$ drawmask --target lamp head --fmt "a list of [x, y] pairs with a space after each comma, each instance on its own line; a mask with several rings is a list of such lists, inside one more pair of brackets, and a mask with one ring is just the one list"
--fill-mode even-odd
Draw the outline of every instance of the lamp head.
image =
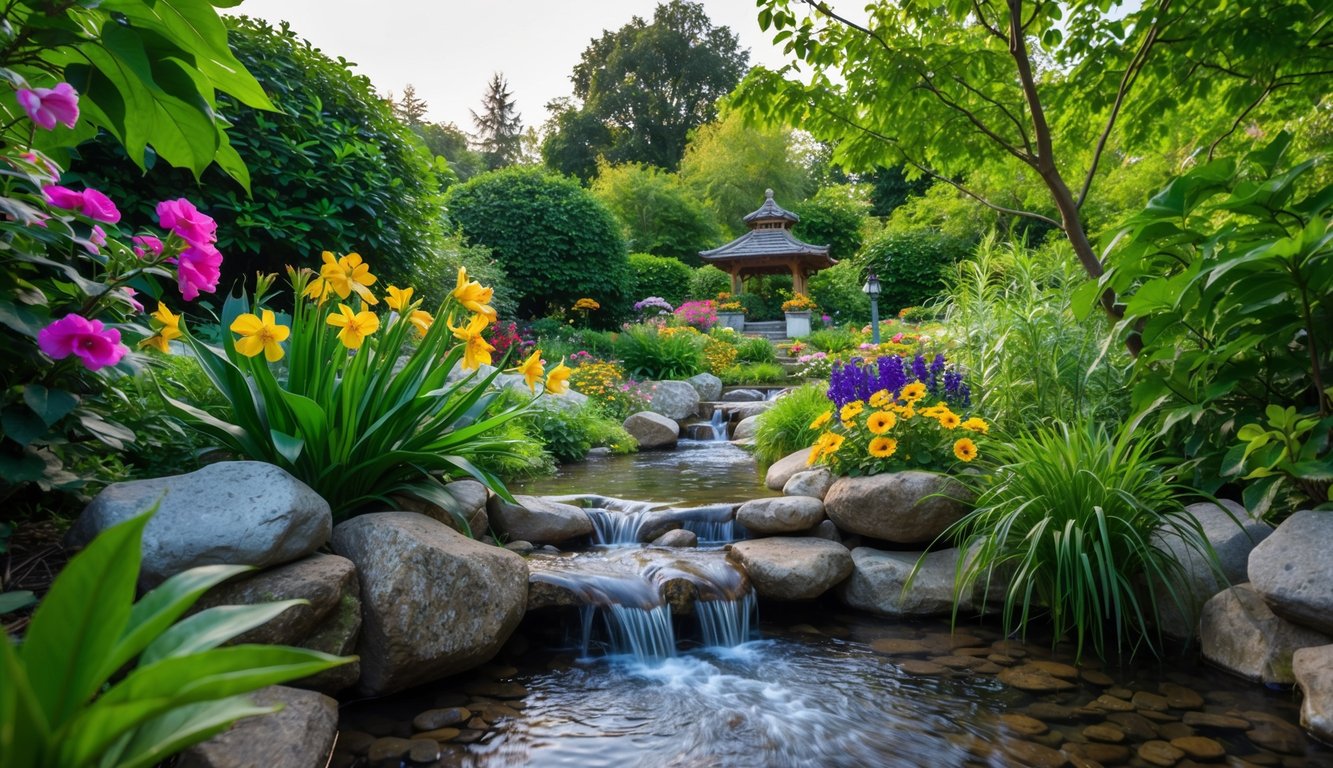
[[875, 273], [873, 272], [868, 274], [866, 282], [862, 288], [863, 292], [873, 299], [878, 297], [881, 293], [881, 287], [878, 279]]

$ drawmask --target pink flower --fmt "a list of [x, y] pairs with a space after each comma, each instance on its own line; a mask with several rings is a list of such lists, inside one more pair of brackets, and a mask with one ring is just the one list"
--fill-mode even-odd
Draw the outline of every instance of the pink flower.
[[142, 313], [144, 310], [144, 306], [135, 298], [137, 295], [137, 291], [129, 287], [124, 287], [121, 289], [126, 296], [128, 303], [132, 310], [137, 313]]
[[148, 235], [135, 236], [130, 239], [134, 245], [133, 251], [140, 259], [144, 258], [147, 253], [151, 253], [153, 257], [161, 256], [165, 246], [159, 237]]
[[16, 94], [18, 102], [35, 124], [45, 130], [52, 130], [59, 122], [69, 128], [74, 128], [79, 116], [78, 95], [70, 85], [62, 82], [52, 88], [19, 89]]
[[38, 333], [38, 344], [42, 351], [53, 359], [62, 359], [76, 354], [88, 370], [93, 371], [117, 364], [129, 351], [127, 346], [122, 344], [119, 330], [104, 328], [101, 321], [88, 319], [76, 314], [70, 314], [49, 324]]
[[221, 253], [209, 243], [193, 244], [182, 252], [176, 260], [178, 268], [178, 285], [183, 298], [188, 301], [196, 298], [200, 292], [213, 293], [220, 278]]
[[100, 254], [100, 248], [106, 244], [107, 238], [105, 231], [98, 225], [93, 225], [91, 233], [85, 246], [89, 252], [95, 255]]
[[891, 340], [894, 343], [901, 343], [904, 335], [903, 333], [898, 333], [893, 336]]
[[120, 220], [121, 215], [113, 202], [105, 194], [91, 188], [80, 191], [57, 185], [43, 186], [43, 197], [53, 206], [83, 214], [94, 220], [114, 224]]
[[192, 245], [209, 244], [216, 242], [216, 222], [210, 217], [202, 213], [184, 197], [175, 200], [159, 202], [156, 209], [160, 224], [164, 228], [169, 229]]

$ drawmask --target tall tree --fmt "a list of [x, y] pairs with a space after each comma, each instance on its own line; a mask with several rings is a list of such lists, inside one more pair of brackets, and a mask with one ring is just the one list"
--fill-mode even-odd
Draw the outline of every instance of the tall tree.
[[[1100, 277], [1105, 269], [1088, 237], [1083, 208], [1102, 173], [1108, 148], [1146, 152], [1176, 126], [1162, 116], [1173, 113], [1189, 120], [1200, 151], [1210, 156], [1242, 127], [1279, 116], [1296, 104], [1306, 108], [1328, 91], [1333, 60], [1333, 6], [1311, 0], [1277, 0], [1267, 3], [1224, 3], [1206, 8], [1178, 0], [1147, 0], [1123, 13], [1104, 0], [905, 0], [873, 4], [853, 17], [822, 0], [760, 0], [759, 23], [803, 65], [798, 79], [795, 62], [777, 71], [756, 69], [740, 88], [739, 102], [749, 113], [791, 122], [836, 145], [835, 160], [852, 169], [905, 163], [917, 173], [932, 176], [1005, 213], [1035, 219], [1061, 231], [1090, 277]], [[1007, 157], [1042, 183], [1051, 204], [1047, 211], [1008, 208], [969, 188], [964, 177], [975, 164], [1003, 162]], [[1101, 293], [1102, 306], [1115, 318], [1124, 314], [1110, 290]]]
[[503, 74], [496, 72], [490, 80], [483, 100], [481, 113], [470, 111], [477, 131], [475, 135], [487, 168], [492, 170], [517, 163], [521, 155], [521, 139], [522, 133], [521, 116], [516, 112], [515, 103]]
[[660, 256], [673, 257], [693, 266], [702, 264], [697, 252], [720, 245], [720, 232], [711, 212], [674, 174], [669, 174], [656, 167], [630, 163], [612, 167], [603, 162], [591, 187], [593, 194], [605, 203], [621, 224], [630, 250]]
[[[581, 104], [574, 116], [558, 121], [560, 131], [578, 129], [580, 138], [563, 137], [554, 131], [547, 140], [568, 147], [587, 137], [601, 140], [592, 156], [603, 155], [612, 163], [637, 162], [674, 170], [682, 159], [689, 131], [716, 118], [716, 100], [731, 92], [746, 71], [749, 55], [729, 28], [712, 24], [701, 4], [675, 0], [656, 7], [651, 24], [636, 16], [626, 25], [591, 41], [573, 72], [574, 95]], [[585, 175], [592, 170], [586, 161], [576, 159], [572, 166], [554, 165], [558, 171]], [[544, 156], [560, 158], [561, 152], [545, 151]], [[592, 126], [600, 125], [606, 134], [599, 136]]]
[[413, 127], [423, 124], [427, 109], [427, 102], [417, 96], [413, 85], [407, 83], [400, 98], [393, 103], [394, 113], [404, 122]]

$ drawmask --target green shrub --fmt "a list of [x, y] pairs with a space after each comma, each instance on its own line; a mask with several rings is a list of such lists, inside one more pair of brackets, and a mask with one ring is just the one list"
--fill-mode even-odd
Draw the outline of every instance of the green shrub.
[[860, 342], [857, 334], [846, 328], [833, 327], [814, 330], [807, 339], [808, 344], [817, 350], [832, 353], [855, 349]]
[[810, 244], [829, 246], [829, 256], [839, 261], [852, 258], [860, 251], [863, 241], [862, 231], [871, 207], [867, 189], [859, 189], [850, 184], [821, 187], [814, 196], [793, 206], [791, 210], [801, 218], [793, 229], [793, 236]]
[[775, 363], [755, 363], [734, 366], [723, 371], [719, 375], [724, 384], [730, 385], [737, 384], [764, 384], [780, 382], [786, 380], [786, 371], [782, 366]]
[[228, 41], [238, 60], [260, 81], [278, 111], [255, 110], [227, 97], [218, 98], [217, 111], [233, 124], [227, 130], [232, 148], [250, 169], [250, 193], [214, 166], [203, 174], [198, 184], [189, 172], [158, 163], [145, 173], [136, 167], [108, 134], [80, 147], [72, 169], [78, 177], [114, 197], [133, 218], [146, 222], [156, 202], [177, 197], [187, 188], [195, 204], [219, 221], [217, 247], [225, 254], [222, 287], [242, 278], [252, 281], [255, 271], [280, 273], [286, 265], [317, 267], [321, 250], [355, 251], [378, 264], [384, 280], [401, 285], [410, 284], [413, 266], [435, 258], [443, 230], [440, 186], [428, 151], [417, 136], [397, 119], [366, 77], [353, 74], [348, 63], [329, 58], [282, 24], [276, 28], [254, 18], [228, 17]]
[[582, 462], [593, 447], [608, 447], [615, 453], [629, 453], [637, 449], [637, 443], [621, 424], [603, 413], [596, 405], [589, 405], [577, 409], [541, 408], [533, 410], [526, 419], [532, 426], [534, 435], [558, 463]]
[[828, 385], [822, 381], [805, 385], [790, 391], [777, 399], [772, 407], [759, 416], [755, 438], [755, 455], [761, 465], [768, 465], [794, 452], [812, 446], [821, 430], [810, 428], [810, 424], [829, 409], [830, 402], [826, 394]]
[[[510, 420], [492, 429], [488, 435], [495, 443], [505, 445], [505, 450], [492, 452], [484, 450], [476, 452], [472, 460], [479, 467], [507, 481], [551, 475], [556, 471], [556, 460], [544, 447], [534, 427], [523, 418]], [[488, 415], [498, 414], [520, 401], [500, 396], [487, 410]], [[473, 531], [479, 535], [481, 531]]]
[[732, 284], [730, 275], [717, 267], [710, 265], [705, 265], [692, 271], [689, 277], [687, 298], [693, 300], [711, 300], [716, 298], [717, 294], [731, 291]]
[[149, 767], [228, 728], [235, 720], [278, 710], [254, 705], [243, 695], [267, 686], [305, 677], [354, 660], [305, 649], [253, 644], [220, 645], [268, 621], [305, 600], [210, 608], [178, 621], [210, 587], [253, 568], [234, 565], [203, 566], [176, 575], [134, 602], [141, 560], [141, 539], [151, 511], [104, 530], [62, 569], [34, 614], [21, 644], [0, 637], [0, 751], [9, 765], [37, 768]]
[[890, 315], [905, 307], [922, 305], [936, 297], [945, 286], [945, 272], [949, 266], [965, 258], [971, 248], [967, 242], [931, 231], [896, 232], [886, 230], [866, 245], [859, 259], [859, 266], [864, 270], [878, 275], [882, 289], [880, 300], [881, 313]]
[[415, 298], [420, 298], [425, 306], [435, 306], [443, 302], [448, 294], [455, 287], [458, 267], [465, 267], [469, 278], [493, 289], [494, 293], [491, 303], [499, 318], [509, 321], [519, 318], [516, 292], [510, 285], [506, 270], [485, 246], [465, 245], [461, 233], [454, 232], [442, 238], [434, 253], [413, 263], [411, 283], [416, 289]]
[[746, 363], [776, 363], [776, 349], [770, 340], [762, 337], [740, 337], [736, 342], [738, 361]]
[[628, 295], [629, 272], [624, 243], [618, 222], [606, 207], [575, 181], [533, 168], [512, 167], [480, 175], [450, 189], [446, 201], [448, 212], [472, 245], [487, 245], [506, 271], [517, 298], [520, 314], [537, 317], [553, 307], [569, 307], [577, 298], [592, 298], [603, 307], [596, 318], [607, 323], [627, 314], [631, 299]]
[[625, 369], [629, 374], [656, 380], [684, 379], [702, 372], [705, 364], [703, 351], [708, 337], [695, 333], [683, 332], [663, 332], [653, 325], [633, 325], [619, 335], [617, 350]]
[[850, 259], [841, 262], [828, 269], [821, 270], [810, 277], [808, 283], [810, 297], [837, 323], [851, 323], [862, 326], [870, 321], [870, 305], [868, 297], [862, 290], [866, 276], [858, 263]]
[[1122, 425], [1114, 435], [1086, 420], [1074, 425], [1041, 427], [1008, 443], [994, 440], [991, 451], [992, 474], [980, 483], [975, 509], [941, 536], [965, 548], [976, 547], [974, 558], [959, 558], [954, 601], [979, 585], [1007, 579], [1003, 613], [1005, 632], [1025, 632], [1036, 611], [1049, 614], [1055, 638], [1072, 637], [1079, 658], [1089, 640], [1098, 657], [1107, 658], [1107, 639], [1114, 640], [1116, 652], [1133, 652], [1145, 645], [1155, 653], [1161, 646], [1160, 632], [1155, 627], [1159, 595], [1166, 595], [1188, 616], [1188, 596], [1180, 594], [1181, 568], [1168, 552], [1153, 545], [1156, 535], [1178, 535], [1185, 545], [1208, 557], [1221, 578], [1219, 565], [1196, 519], [1184, 511], [1177, 494], [1185, 490], [1172, 484], [1166, 461], [1152, 458], [1153, 442], [1136, 433], [1137, 422]]
[[675, 307], [689, 298], [689, 283], [694, 270], [676, 258], [656, 256], [644, 253], [633, 253], [628, 256], [631, 279], [628, 295], [636, 301], [653, 296], [661, 297]]

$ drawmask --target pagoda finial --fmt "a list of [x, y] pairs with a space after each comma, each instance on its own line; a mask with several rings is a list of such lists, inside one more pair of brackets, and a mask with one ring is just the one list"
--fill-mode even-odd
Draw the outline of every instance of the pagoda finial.
[[771, 188], [765, 189], [765, 196], [767, 200], [772, 200], [774, 196], [774, 192]]

